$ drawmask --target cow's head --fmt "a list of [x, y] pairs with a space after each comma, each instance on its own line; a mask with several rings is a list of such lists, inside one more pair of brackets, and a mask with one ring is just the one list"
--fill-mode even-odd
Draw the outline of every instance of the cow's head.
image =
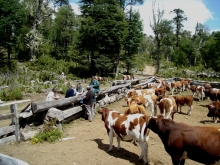
[[102, 121], [105, 121], [108, 115], [111, 110], [108, 109], [108, 108], [104, 108], [97, 111], [97, 112], [102, 115]]
[[147, 123], [147, 128], [151, 129], [153, 132], [157, 133], [158, 131], [158, 126], [161, 120], [164, 119], [164, 116], [159, 114], [160, 115], [154, 116], [156, 117], [151, 117], [149, 121]]
[[207, 116], [210, 117], [214, 117], [216, 109], [216, 108], [212, 103], [208, 105], [205, 106], [208, 108], [208, 112]]

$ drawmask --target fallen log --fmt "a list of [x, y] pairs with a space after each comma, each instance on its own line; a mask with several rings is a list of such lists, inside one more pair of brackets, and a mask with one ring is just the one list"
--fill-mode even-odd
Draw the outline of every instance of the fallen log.
[[156, 77], [149, 77], [151, 78], [146, 81], [142, 83], [135, 85], [135, 87], [140, 86], [142, 87], [142, 89], [146, 88], [148, 83], [153, 82], [157, 81], [156, 80]]
[[104, 90], [99, 93], [101, 95], [105, 94], [106, 93], [110, 93], [108, 94], [113, 93], [115, 92], [116, 94], [118, 89], [127, 88], [131, 88], [131, 83], [126, 83], [128, 84], [119, 85], [115, 86], [111, 86], [111, 87]]
[[131, 83], [131, 85], [134, 85], [139, 83], [140, 79], [133, 79], [131, 80], [116, 80], [112, 82], [112, 86], [120, 85], [125, 84]]
[[31, 108], [33, 113], [37, 113], [47, 110], [52, 107], [57, 108], [57, 107], [61, 107], [74, 103], [78, 103], [85, 94], [84, 92], [82, 95], [78, 95], [73, 97], [65, 98], [53, 101], [46, 101], [32, 102], [31, 104]]

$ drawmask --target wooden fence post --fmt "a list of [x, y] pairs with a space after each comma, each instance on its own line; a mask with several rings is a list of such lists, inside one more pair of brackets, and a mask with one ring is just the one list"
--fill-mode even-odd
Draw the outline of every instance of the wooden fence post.
[[19, 124], [19, 120], [17, 108], [17, 104], [12, 104], [11, 106], [10, 104], [11, 113], [15, 114], [14, 115], [14, 117], [12, 119], [12, 125], [15, 125], [15, 132], [16, 140], [19, 144], [20, 142], [20, 137]]

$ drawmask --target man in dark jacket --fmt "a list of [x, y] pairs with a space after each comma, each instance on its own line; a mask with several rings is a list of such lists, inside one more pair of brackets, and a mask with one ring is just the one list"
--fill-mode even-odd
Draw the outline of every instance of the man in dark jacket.
[[73, 85], [71, 85], [69, 89], [66, 91], [65, 98], [72, 97], [76, 95], [76, 93], [74, 89], [75, 89], [75, 86]]
[[91, 122], [93, 119], [93, 111], [92, 107], [93, 105], [93, 101], [94, 97], [95, 97], [93, 92], [92, 91], [90, 86], [87, 86], [87, 92], [84, 98], [83, 99], [84, 104], [85, 102], [86, 111], [87, 109], [88, 120]]

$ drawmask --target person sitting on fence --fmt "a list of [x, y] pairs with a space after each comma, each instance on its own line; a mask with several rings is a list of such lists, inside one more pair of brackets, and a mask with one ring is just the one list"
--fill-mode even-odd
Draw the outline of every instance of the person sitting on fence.
[[76, 95], [82, 94], [84, 91], [84, 89], [82, 85], [81, 86], [81, 82], [80, 81], [77, 85], [76, 90], [76, 92], [77, 90]]
[[57, 95], [57, 91], [56, 88], [52, 88], [52, 89], [49, 93], [46, 98], [46, 101], [50, 101], [57, 100], [60, 98], [58, 94]]
[[71, 97], [76, 96], [75, 86], [74, 85], [70, 85], [70, 88], [66, 91], [65, 98], [67, 98]]

